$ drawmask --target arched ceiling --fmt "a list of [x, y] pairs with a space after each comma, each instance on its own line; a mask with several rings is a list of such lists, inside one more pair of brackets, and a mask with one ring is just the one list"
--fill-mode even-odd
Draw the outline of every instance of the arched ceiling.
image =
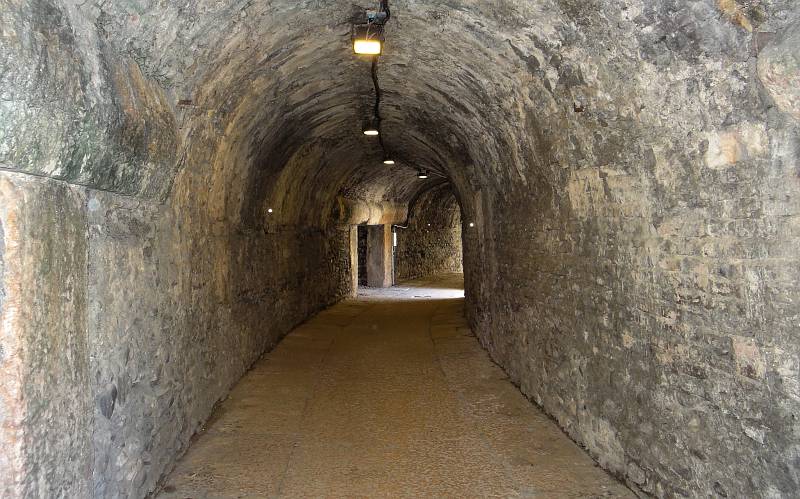
[[[470, 174], [493, 137], [503, 144], [514, 126], [507, 105], [518, 97], [514, 76], [519, 60], [510, 47], [515, 43], [530, 43], [532, 31], [540, 38], [556, 36], [533, 7], [546, 7], [534, 2], [501, 2], [495, 7], [471, 0], [438, 5], [413, 1], [392, 1], [393, 17], [387, 27], [387, 45], [378, 70], [383, 93], [384, 142], [399, 164], [393, 167], [382, 166], [378, 142], [360, 134], [361, 121], [371, 115], [374, 96], [369, 58], [353, 56], [350, 47], [350, 24], [366, 8], [376, 8], [372, 1], [359, 6], [345, 1], [160, 1], [56, 2], [41, 0], [13, 6], [18, 33], [36, 32], [12, 58], [28, 64], [30, 73], [49, 71], [50, 91], [73, 88], [75, 106], [55, 112], [57, 122], [39, 137], [39, 143], [55, 142], [26, 166], [18, 156], [12, 166], [126, 194], [167, 196], [172, 175], [207, 176], [217, 212], [244, 219], [256, 217], [276, 198], [291, 197], [296, 218], [316, 207], [318, 219], [341, 195], [372, 202], [406, 203], [431, 184], [414, 177], [417, 166], [431, 170], [436, 178], [448, 178], [459, 188], [476, 181]], [[36, 128], [35, 116], [18, 124], [18, 129]], [[21, 100], [36, 94], [30, 85]]]
[[[371, 115], [374, 98], [369, 58], [353, 56], [350, 47], [350, 24], [371, 2], [358, 7], [346, 2], [319, 4], [313, 2], [252, 4], [212, 31], [221, 41], [209, 44], [219, 48], [192, 59], [207, 58], [190, 82], [182, 81], [181, 90], [197, 109], [188, 121], [193, 132], [204, 125], [204, 110], [210, 110], [226, 124], [222, 161], [246, 175], [248, 180], [231, 186], [229, 212], [235, 212], [241, 199], [241, 217], [260, 218], [266, 205], [296, 192], [294, 217], [322, 208], [323, 217], [330, 209], [337, 195], [369, 202], [406, 203], [435, 182], [416, 179], [415, 168], [425, 168], [463, 188], [480, 181], [469, 172], [484, 158], [500, 156], [481, 148], [515, 143], [507, 137], [515, 132], [513, 102], [518, 99], [519, 57], [514, 53], [505, 28], [506, 16], [477, 2], [433, 8], [423, 2], [392, 2], [393, 18], [387, 26], [385, 55], [379, 59], [378, 74], [383, 93], [382, 108], [384, 144], [398, 162], [396, 167], [384, 166], [378, 140], [361, 135], [362, 121]], [[515, 23], [516, 35], [530, 41], [524, 29], [542, 32], [544, 22], [534, 27], [521, 19], [538, 19], [527, 2], [506, 6], [506, 13]], [[206, 38], [212, 35], [206, 30], [200, 30]], [[186, 31], [199, 29], [195, 23]]]
[[[683, 59], [735, 58], [745, 30], [759, 21], [742, 2], [728, 2], [731, 12], [709, 0], [688, 5], [628, 0], [619, 2], [555, 0], [447, 1], [392, 0], [385, 53], [379, 60], [384, 141], [399, 165], [384, 166], [377, 141], [360, 134], [361, 121], [370, 116], [374, 98], [368, 58], [355, 57], [350, 50], [350, 24], [366, 8], [375, 9], [377, 2], [250, 0], [223, 2], [212, 0], [111, 0], [100, 2], [3, 0], [5, 37], [19, 43], [4, 45], [2, 61], [14, 69], [1, 75], [4, 92], [0, 115], [4, 120], [0, 167], [51, 176], [84, 185], [147, 198], [192, 198], [220, 220], [257, 224], [272, 207], [284, 223], [322, 223], [333, 213], [342, 214], [342, 199], [371, 206], [402, 206], [428, 187], [448, 180], [463, 204], [487, 182], [546, 185], [562, 174], [557, 164], [581, 162], [589, 149], [599, 162], [615, 138], [565, 133], [577, 124], [573, 114], [590, 102], [598, 111], [581, 115], [587, 129], [605, 127], [609, 120], [641, 120], [633, 134], [659, 123], [658, 110], [645, 106], [646, 99], [668, 101], [670, 95], [651, 85], [652, 68]], [[414, 177], [415, 167], [428, 168], [438, 176], [426, 183]], [[691, 40], [671, 41], [670, 34], [687, 32], [697, 34]], [[714, 23], [714, 36], [703, 33], [704, 18]], [[660, 42], [685, 45], [660, 50]]]

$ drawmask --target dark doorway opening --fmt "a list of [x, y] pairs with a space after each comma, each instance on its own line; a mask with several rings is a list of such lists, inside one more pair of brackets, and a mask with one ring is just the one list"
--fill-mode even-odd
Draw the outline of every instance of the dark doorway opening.
[[367, 267], [367, 249], [368, 227], [361, 224], [358, 228], [358, 241], [357, 245], [358, 257], [358, 286], [367, 286], [368, 282]]

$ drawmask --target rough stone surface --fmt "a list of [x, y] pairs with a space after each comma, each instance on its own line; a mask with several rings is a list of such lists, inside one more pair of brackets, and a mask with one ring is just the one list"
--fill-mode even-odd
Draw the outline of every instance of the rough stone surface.
[[[563, 1], [566, 25], [557, 54], [545, 50], [538, 71], [558, 76], [529, 86], [519, 123], [532, 124], [528, 134], [517, 135], [517, 148], [529, 152], [530, 161], [505, 152], [481, 162], [507, 166], [495, 172], [495, 189], [483, 187], [464, 208], [477, 222], [477, 233], [465, 236], [468, 312], [481, 340], [514, 381], [606, 466], [646, 493], [661, 497], [793, 497], [800, 488], [797, 460], [798, 370], [797, 318], [800, 289], [797, 285], [798, 129], [788, 115], [775, 109], [758, 76], [756, 59], [751, 55], [752, 33], [716, 11], [712, 2], [593, 3], [570, 10]], [[789, 3], [760, 4], [765, 13], [760, 29], [782, 31]]]
[[460, 274], [408, 282], [400, 289], [371, 289], [361, 292], [358, 299], [337, 304], [297, 328], [274, 350], [259, 360], [220, 407], [166, 482], [159, 499], [266, 497], [492, 497], [633, 498], [630, 490], [603, 471], [548, 418], [526, 400], [480, 346], [463, 319], [463, 292]]
[[[467, 316], [484, 346], [518, 386], [606, 467], [646, 493], [661, 497], [793, 497], [800, 488], [797, 417], [800, 412], [798, 246], [800, 124], [797, 119], [796, 28], [799, 8], [795, 0], [455, 0], [443, 3], [396, 0], [380, 67], [384, 140], [399, 164], [384, 168], [380, 148], [358, 130], [373, 103], [368, 61], [351, 55], [348, 23], [359, 8], [345, 1], [128, 1], [6, 0], [0, 6], [0, 168], [51, 179], [21, 181], [7, 206], [39, 206], [22, 214], [23, 232], [14, 232], [15, 215], [3, 219], [3, 312], [24, 319], [4, 322], [0, 358], [4, 379], [2, 480], [18, 496], [83, 487], [77, 468], [90, 461], [94, 496], [147, 493], [218, 399], [260, 351], [313, 310], [350, 292], [349, 224], [387, 224], [405, 222], [409, 203], [431, 186], [415, 179], [415, 166], [446, 176], [472, 230], [463, 232]], [[36, 398], [63, 402], [67, 418], [51, 419], [55, 404], [36, 412], [22, 393], [28, 375]], [[90, 385], [85, 397], [69, 397], [50, 378], [79, 384], [84, 371]], [[92, 449], [54, 430], [71, 426], [92, 429]], [[29, 276], [36, 287], [11, 286], [14, 276]], [[29, 258], [13, 251], [17, 240], [31, 245]]]
[[[500, 154], [482, 163], [518, 166], [495, 172], [500, 185], [494, 189], [482, 188], [464, 208], [476, 218], [478, 232], [466, 235], [465, 268], [471, 321], [486, 347], [530, 398], [539, 404], [606, 466], [646, 493], [661, 497], [793, 497], [800, 487], [797, 465], [798, 351], [797, 337], [800, 293], [797, 276], [798, 131], [788, 114], [778, 111], [763, 90], [751, 48], [755, 36], [726, 16], [698, 20], [718, 13], [712, 2], [647, 2], [643, 5], [594, 3], [570, 10], [563, 1], [566, 27], [558, 54], [545, 52], [539, 72], [554, 71], [559, 77], [530, 85], [517, 145], [533, 155], [528, 162]], [[784, 31], [789, 4], [760, 4], [765, 13], [758, 29]]]
[[759, 54], [758, 61], [758, 70], [761, 80], [779, 108], [800, 121], [800, 19], [795, 23], [783, 29], [779, 34], [771, 33], [765, 33], [767, 40], [772, 39]]
[[257, 357], [310, 314], [350, 293], [349, 232], [336, 229], [270, 227], [246, 232], [204, 222], [200, 211], [192, 221], [190, 206], [163, 205], [22, 175], [0, 174], [4, 266], [2, 371], [10, 382], [2, 391], [3, 439], [14, 445], [4, 446], [2, 461], [4, 497], [142, 497], [152, 490], [214, 407]]
[[407, 229], [397, 228], [398, 244], [395, 251], [395, 273], [397, 281], [445, 273], [462, 272], [462, 250], [460, 205], [447, 184], [430, 189], [423, 194], [411, 205]]
[[85, 195], [80, 190], [66, 184], [14, 174], [1, 174], [0, 179], [0, 224], [2, 235], [0, 258], [3, 262], [0, 320], [0, 373], [3, 381], [0, 390], [0, 492], [1, 497], [85, 497], [91, 495], [91, 452], [92, 404], [89, 391], [86, 274], [87, 257]]
[[[136, 497], [147, 493], [183, 450], [215, 404], [261, 353], [273, 346], [293, 326], [318, 309], [349, 293], [348, 231], [279, 227], [246, 231], [204, 222], [201, 213], [190, 214], [192, 206], [161, 206], [96, 192], [89, 199], [89, 322], [93, 392], [96, 397], [94, 440], [94, 494], [99, 497]], [[116, 405], [108, 418], [103, 414], [102, 397], [116, 393]]]

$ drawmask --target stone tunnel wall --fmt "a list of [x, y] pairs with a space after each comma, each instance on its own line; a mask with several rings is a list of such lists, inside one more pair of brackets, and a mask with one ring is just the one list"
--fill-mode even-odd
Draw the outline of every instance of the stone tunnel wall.
[[90, 369], [90, 342], [88, 332], [87, 259], [88, 255], [86, 193], [63, 183], [17, 174], [1, 173], [0, 178], [0, 259], [3, 272], [0, 282], [0, 378], [0, 434], [3, 444], [0, 448], [0, 497], [91, 497], [92, 415], [95, 402], [89, 388], [93, 374]]
[[407, 229], [397, 228], [398, 242], [395, 255], [395, 276], [398, 281], [449, 272], [462, 272], [462, 252], [460, 207], [449, 185], [443, 185], [424, 192], [410, 209]]
[[96, 193], [89, 197], [89, 337], [91, 349], [92, 392], [98, 394], [94, 412], [94, 495], [140, 497], [148, 492], [184, 449], [216, 403], [264, 351], [274, 346], [291, 328], [322, 308], [349, 294], [349, 233], [346, 229], [280, 226], [248, 231], [205, 220], [200, 212], [191, 213], [191, 206], [159, 207]]
[[4, 314], [2, 362], [3, 374], [18, 368], [21, 382], [4, 388], [1, 415], [16, 437], [17, 448], [4, 449], [2, 461], [26, 472], [2, 484], [2, 495], [28, 497], [144, 497], [186, 447], [218, 401], [260, 355], [300, 321], [349, 292], [348, 230], [266, 225], [259, 230], [246, 231], [210, 221], [205, 211], [188, 200], [173, 199], [165, 205], [24, 175], [3, 173], [0, 177], [0, 204], [3, 208]]
[[[625, 11], [599, 13], [596, 2], [585, 8], [564, 11], [583, 32], [560, 47], [561, 55], [542, 54], [529, 63], [531, 71], [558, 74], [552, 85], [529, 87], [522, 123], [548, 123], [518, 138], [526, 160], [502, 151], [483, 159], [484, 164], [515, 165], [520, 177], [506, 177], [489, 189], [474, 190], [464, 209], [477, 221], [476, 231], [465, 232], [466, 310], [481, 341], [521, 390], [553, 417], [604, 466], [638, 489], [658, 497], [795, 497], [800, 488], [798, 419], [800, 415], [800, 347], [798, 342], [800, 214], [800, 126], [782, 103], [795, 91], [787, 83], [777, 94], [767, 92], [760, 67], [797, 75], [796, 49], [783, 42], [797, 25], [762, 27], [763, 35], [750, 34], [745, 15], [729, 17], [712, 3], [654, 3], [627, 22]], [[767, 38], [785, 46], [781, 56], [759, 52]], [[630, 42], [634, 56], [618, 58]], [[537, 171], [531, 166], [536, 163], [550, 165]], [[718, 3], [739, 10], [735, 2]], [[775, 20], [786, 19], [779, 8]]]

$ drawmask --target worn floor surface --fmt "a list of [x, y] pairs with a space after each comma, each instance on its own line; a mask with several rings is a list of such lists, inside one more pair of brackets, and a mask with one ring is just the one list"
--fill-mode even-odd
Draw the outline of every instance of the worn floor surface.
[[516, 389], [482, 349], [462, 318], [463, 294], [460, 276], [452, 275], [434, 279], [413, 281], [389, 290], [370, 290], [328, 309], [295, 330], [241, 380], [168, 479], [159, 498], [376, 497], [522, 497], [562, 498], [573, 497], [632, 497], [631, 492], [595, 465], [592, 460]]

